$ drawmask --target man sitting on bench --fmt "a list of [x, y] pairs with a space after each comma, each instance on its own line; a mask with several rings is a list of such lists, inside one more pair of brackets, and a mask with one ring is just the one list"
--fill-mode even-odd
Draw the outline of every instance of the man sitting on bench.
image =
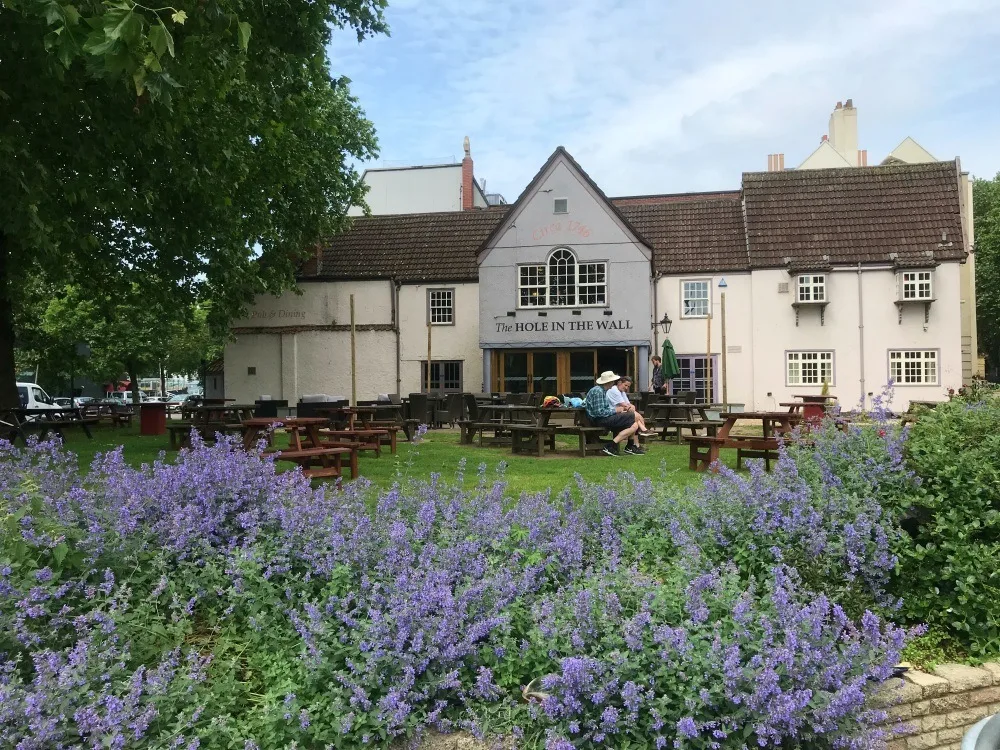
[[617, 384], [612, 386], [607, 392], [608, 398], [614, 407], [621, 405], [625, 407], [625, 411], [631, 411], [635, 416], [635, 420], [638, 425], [639, 434], [644, 437], [650, 437], [656, 434], [649, 431], [645, 422], [643, 415], [636, 410], [634, 405], [630, 401], [627, 394], [632, 384], [632, 379], [628, 376], [622, 376]]
[[603, 452], [611, 456], [619, 456], [619, 444], [626, 442], [625, 453], [639, 456], [644, 453], [639, 444], [636, 434], [638, 430], [634, 410], [628, 410], [623, 405], [613, 406], [606, 392], [619, 381], [619, 376], [611, 371], [605, 371], [596, 379], [596, 385], [589, 390], [585, 402], [586, 412], [593, 424], [611, 431], [614, 439], [605, 445]]

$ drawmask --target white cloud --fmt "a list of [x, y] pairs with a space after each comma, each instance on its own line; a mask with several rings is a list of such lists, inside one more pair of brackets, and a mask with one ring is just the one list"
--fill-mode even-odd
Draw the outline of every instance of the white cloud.
[[399, 0], [388, 10], [394, 37], [352, 48], [338, 41], [333, 50], [335, 63], [343, 62], [380, 134], [383, 159], [419, 161], [435, 154], [458, 153], [463, 134], [472, 138], [477, 173], [512, 200], [556, 145], [565, 145], [609, 194], [735, 188], [742, 170], [763, 169], [767, 152], [784, 151], [791, 165], [815, 148], [835, 100], [853, 97], [859, 109], [861, 146], [877, 159], [909, 133], [941, 157], [961, 153], [964, 165], [981, 173], [1000, 170], [1000, 151], [985, 134], [995, 132], [999, 110], [1000, 68], [996, 67], [1000, 36], [1000, 0], [854, 0], [824, 8], [790, 1], [742, 3], [732, 0], [702, 4], [639, 0], [576, 0], [572, 3]]

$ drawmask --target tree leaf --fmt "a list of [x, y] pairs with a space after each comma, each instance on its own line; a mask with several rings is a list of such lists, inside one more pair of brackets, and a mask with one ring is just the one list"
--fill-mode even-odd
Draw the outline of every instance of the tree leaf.
[[150, 30], [149, 39], [154, 51], [158, 57], [163, 55], [166, 50], [172, 58], [175, 55], [173, 37], [162, 21], [157, 25], [153, 26]]
[[251, 27], [249, 23], [244, 21], [238, 22], [238, 33], [240, 46], [245, 51], [247, 50], [251, 34]]
[[80, 20], [80, 14], [74, 5], [69, 4], [62, 7], [65, 14], [66, 24], [68, 26], [74, 26], [78, 24]]
[[180, 10], [172, 14], [172, 20], [179, 25], [183, 25], [187, 17], [186, 11]]
[[103, 27], [107, 38], [111, 40], [115, 40], [121, 37], [122, 31], [128, 19], [133, 12], [119, 9], [113, 9], [105, 12]]

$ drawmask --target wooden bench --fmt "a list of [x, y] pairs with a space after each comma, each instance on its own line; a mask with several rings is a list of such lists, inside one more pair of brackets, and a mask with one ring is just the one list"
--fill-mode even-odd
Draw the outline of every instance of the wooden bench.
[[514, 424], [509, 425], [512, 443], [512, 453], [520, 453], [535, 452], [540, 457], [544, 455], [544, 448], [547, 443], [551, 450], [555, 451], [555, 443], [556, 427]]
[[[265, 451], [266, 454], [275, 456], [276, 460], [292, 462], [299, 465], [304, 475], [310, 478], [343, 478], [342, 456], [348, 453], [351, 478], [356, 478], [358, 474], [357, 457], [357, 449], [349, 445], [341, 447], [326, 446], [315, 448], [291, 449], [273, 449]], [[310, 465], [316, 459], [320, 459], [322, 466], [314, 467]], [[333, 465], [327, 465], [326, 459], [333, 459]]]
[[63, 419], [55, 420], [26, 420], [19, 425], [20, 429], [23, 434], [32, 433], [37, 433], [40, 437], [50, 432], [56, 435], [61, 439], [65, 440], [62, 430], [68, 428], [82, 428], [89, 439], [92, 436], [89, 430], [89, 426], [98, 424], [98, 420], [93, 418], [85, 418], [78, 420], [67, 420]]
[[691, 430], [692, 436], [697, 436], [700, 430], [704, 429], [707, 436], [715, 437], [719, 428], [726, 423], [721, 420], [671, 420], [661, 424], [660, 429], [660, 439], [663, 440], [667, 437], [669, 428], [674, 428], [672, 435], [676, 440], [676, 445], [681, 445], [683, 441], [683, 429], [687, 428]]
[[242, 433], [242, 424], [213, 423], [205, 424], [199, 424], [187, 422], [170, 424], [166, 425], [170, 438], [170, 450], [176, 450], [190, 446], [190, 433], [192, 429], [196, 430], [205, 442], [213, 441], [216, 433], [230, 434], [231, 433]]
[[335, 445], [339, 443], [350, 444], [359, 450], [369, 450], [374, 452], [378, 458], [381, 454], [382, 439], [388, 437], [390, 441], [391, 451], [393, 455], [397, 452], [396, 437], [396, 427], [391, 430], [381, 428], [377, 429], [358, 429], [350, 430], [328, 429], [320, 430], [320, 435], [331, 439], [323, 442]]
[[732, 436], [726, 437], [704, 436], [691, 436], [686, 439], [690, 446], [689, 459], [689, 469], [693, 471], [706, 471], [719, 459], [721, 448], [735, 448], [737, 452], [737, 468], [742, 468], [742, 460], [749, 458], [759, 458], [764, 460], [766, 469], [770, 471], [770, 461], [778, 459], [777, 439], [751, 436]]

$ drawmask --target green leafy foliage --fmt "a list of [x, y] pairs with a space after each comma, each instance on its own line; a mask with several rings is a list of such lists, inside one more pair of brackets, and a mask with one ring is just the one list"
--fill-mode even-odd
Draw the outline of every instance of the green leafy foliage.
[[977, 179], [973, 182], [973, 202], [975, 229], [976, 297], [979, 349], [987, 358], [989, 368], [995, 380], [1000, 371], [1000, 173], [991, 180]]
[[904, 601], [902, 613], [909, 621], [924, 622], [977, 655], [1000, 653], [1000, 506], [1000, 401], [994, 398], [973, 405], [959, 398], [919, 417], [907, 442], [907, 460], [921, 481], [906, 509], [905, 533], [896, 546], [899, 562], [894, 587]]
[[352, 29], [361, 37], [384, 31], [383, 0], [265, 3], [236, 0], [191, 0], [156, 10], [124, 0], [79, 2], [71, 6], [37, 0], [5, 0], [0, 21], [0, 89], [4, 111], [0, 126], [0, 288], [0, 404], [14, 404], [13, 336], [21, 289], [39, 276], [57, 290], [71, 284], [87, 292], [128, 295], [136, 287], [150, 309], [173, 310], [211, 301], [209, 323], [217, 333], [258, 294], [283, 291], [293, 285], [296, 268], [320, 239], [345, 227], [347, 209], [363, 200], [363, 186], [352, 164], [375, 155], [376, 137], [344, 80], [331, 75], [325, 49], [335, 29]]

